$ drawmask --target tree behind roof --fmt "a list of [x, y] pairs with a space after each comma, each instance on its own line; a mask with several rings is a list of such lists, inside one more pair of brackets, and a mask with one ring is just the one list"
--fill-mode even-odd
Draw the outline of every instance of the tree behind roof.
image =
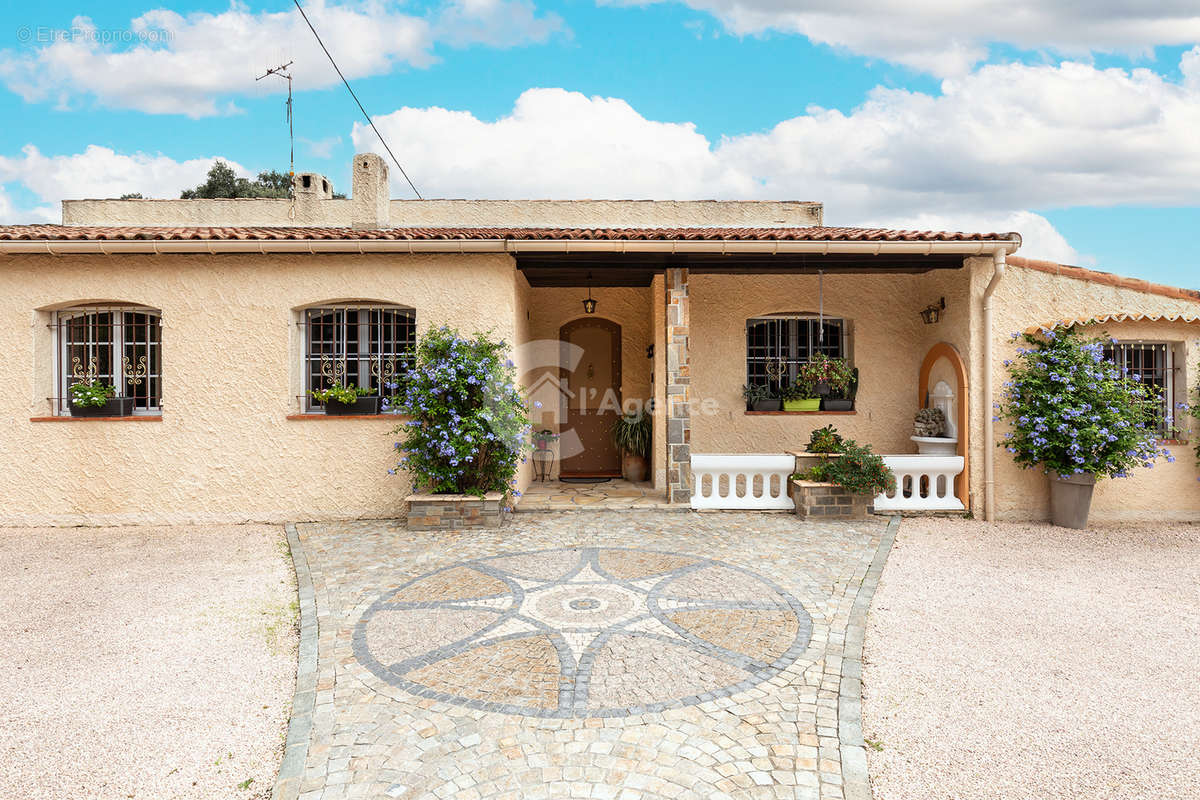
[[254, 198], [290, 198], [291, 180], [288, 175], [274, 170], [260, 172], [256, 180], [237, 177], [231, 167], [221, 160], [217, 160], [209, 170], [206, 181], [193, 189], [184, 190], [181, 194], [181, 199]]

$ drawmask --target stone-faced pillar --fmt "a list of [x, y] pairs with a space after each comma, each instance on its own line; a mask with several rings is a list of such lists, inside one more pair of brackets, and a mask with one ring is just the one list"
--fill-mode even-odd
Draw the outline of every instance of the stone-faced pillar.
[[667, 500], [671, 503], [689, 503], [692, 494], [690, 484], [690, 375], [689, 352], [690, 318], [688, 288], [688, 270], [683, 268], [668, 268], [665, 275], [666, 295], [666, 384], [667, 478]]

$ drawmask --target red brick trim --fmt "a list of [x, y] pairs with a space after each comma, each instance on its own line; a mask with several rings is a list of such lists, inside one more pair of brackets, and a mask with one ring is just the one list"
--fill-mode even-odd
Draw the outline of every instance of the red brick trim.
[[1008, 264], [1013, 266], [1114, 287], [1181, 300], [1200, 303], [1200, 291], [1170, 286], [1079, 267], [1060, 264], [1055, 262], [1011, 256], [1006, 259]]
[[780, 416], [803, 415], [857, 415], [857, 410], [845, 411], [831, 411], [818, 410], [814, 411], [743, 411], [744, 415], [749, 416]]
[[403, 415], [395, 414], [353, 414], [341, 415], [311, 414], [291, 414], [286, 416], [286, 419], [290, 421], [324, 421], [357, 420], [369, 419], [376, 420], [381, 419], [400, 420], [407, 419]]
[[30, 422], [161, 422], [163, 418], [161, 415], [150, 415], [107, 417], [100, 416], [92, 417], [77, 417], [65, 415], [61, 416], [49, 416], [31, 417]]

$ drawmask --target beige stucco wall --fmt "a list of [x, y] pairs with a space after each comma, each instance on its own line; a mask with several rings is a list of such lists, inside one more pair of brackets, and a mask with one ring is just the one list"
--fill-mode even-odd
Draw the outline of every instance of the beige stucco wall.
[[[329, 301], [366, 300], [393, 302], [415, 307], [419, 329], [444, 322], [466, 332], [488, 329], [514, 342], [524, 335], [517, 322], [522, 282], [508, 256], [174, 256], [0, 256], [0, 348], [9, 355], [0, 363], [0, 382], [9, 389], [0, 398], [0, 458], [7, 467], [0, 476], [0, 524], [105, 524], [272, 520], [398, 516], [411, 482], [385, 473], [393, 463], [391, 419], [296, 421], [299, 363], [297, 308]], [[161, 308], [165, 409], [161, 422], [31, 422], [30, 417], [47, 415], [52, 373], [48, 307], [98, 300], [122, 301]]]
[[[546, 428], [556, 432], [561, 430], [559, 395], [554, 383], [544, 381], [543, 376], [558, 373], [558, 344], [561, 326], [585, 316], [581, 302], [587, 294], [587, 288], [540, 287], [528, 290], [527, 300], [529, 341], [536, 343], [529, 349], [521, 380], [526, 386], [536, 387], [532, 398], [542, 403], [542, 408], [533, 410], [534, 430]], [[596, 316], [610, 320], [621, 326], [622, 402], [628, 410], [644, 407], [652, 396], [651, 379], [652, 361], [646, 357], [646, 349], [654, 340], [651, 324], [651, 288], [594, 287], [591, 296], [598, 301]], [[557, 475], [558, 462], [556, 458], [552, 475]]]
[[[993, 379], [997, 401], [1008, 373], [1002, 362], [1016, 353], [1011, 333], [1063, 319], [1105, 313], [1124, 312], [1197, 314], [1200, 304], [1100, 283], [1058, 276], [1023, 267], [1009, 266], [995, 296]], [[1160, 459], [1153, 470], [1137, 470], [1130, 478], [1102, 481], [1097, 486], [1092, 508], [1093, 520], [1178, 519], [1200, 519], [1200, 483], [1191, 445], [1167, 445], [1178, 460], [1171, 465]], [[996, 517], [1003, 519], [1048, 519], [1048, 478], [1039, 471], [1019, 469], [1005, 450], [996, 449]], [[1104, 330], [1116, 338], [1179, 343], [1186, 355], [1178, 365], [1187, 387], [1195, 387], [1200, 353], [1200, 325], [1168, 322], [1146, 323], [1125, 322], [1091, 327], [1098, 334]], [[974, 270], [972, 289], [979, 299], [992, 272], [990, 261], [981, 261]], [[977, 403], [972, 416], [981, 432], [983, 405]], [[982, 470], [976, 470], [973, 486], [982, 493]], [[997, 422], [996, 441], [1002, 441], [1006, 426]], [[982, 459], [982, 435], [975, 450]], [[977, 340], [982, 344], [982, 330]]]
[[[765, 276], [691, 275], [692, 446], [693, 452], [773, 452], [804, 447], [812, 430], [831, 423], [843, 434], [884, 453], [912, 453], [912, 418], [917, 408], [919, 368], [930, 346], [943, 339], [962, 341], [968, 318], [964, 301], [969, 276], [962, 270], [948, 270], [920, 275], [827, 275], [824, 279], [824, 314], [849, 320], [852, 327], [850, 349], [861, 374], [855, 414], [746, 415], [741, 389], [746, 380], [745, 353], [745, 320], [774, 313], [818, 311], [818, 276]], [[945, 295], [948, 309], [943, 323], [925, 326], [918, 311]]]
[[[391, 226], [424, 227], [698, 227], [708, 226], [781, 227], [822, 225], [821, 203], [781, 201], [481, 200], [428, 200], [390, 200], [388, 220]], [[63, 225], [192, 226], [350, 226], [354, 215], [354, 199], [331, 199], [305, 203], [274, 199], [150, 200], [83, 199], [62, 201]]]

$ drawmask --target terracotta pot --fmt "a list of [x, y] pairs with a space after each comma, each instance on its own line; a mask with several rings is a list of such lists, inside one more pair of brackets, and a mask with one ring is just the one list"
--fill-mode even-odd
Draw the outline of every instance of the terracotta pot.
[[622, 473], [624, 478], [631, 482], [638, 483], [644, 481], [646, 478], [648, 468], [646, 459], [642, 456], [630, 453], [624, 453], [622, 460]]

